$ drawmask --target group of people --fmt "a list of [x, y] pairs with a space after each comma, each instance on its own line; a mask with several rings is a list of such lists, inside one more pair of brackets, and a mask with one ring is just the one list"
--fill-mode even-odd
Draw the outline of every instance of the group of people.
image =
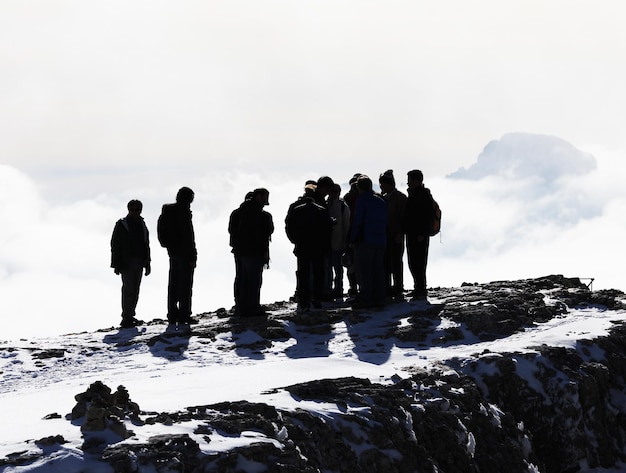
[[[191, 205], [194, 199], [194, 193], [189, 187], [183, 187], [178, 191], [175, 203], [165, 204], [157, 224], [157, 233], [160, 244], [167, 249], [169, 258], [169, 276], [168, 280], [167, 317], [171, 324], [190, 324], [198, 322], [192, 316], [191, 309], [193, 278], [197, 260], [197, 252], [192, 218]], [[136, 309], [142, 276], [151, 274], [151, 264], [149, 232], [141, 214], [144, 205], [138, 200], [132, 200], [127, 203], [128, 215], [116, 222], [111, 239], [111, 266], [116, 274], [121, 275], [122, 285], [122, 328], [129, 328], [141, 325], [142, 321], [136, 318]]]
[[372, 180], [366, 175], [356, 173], [350, 181], [350, 190], [341, 198], [341, 187], [326, 175], [317, 181], [307, 181], [303, 195], [290, 206], [285, 221], [287, 236], [293, 244], [297, 262], [295, 298], [300, 312], [321, 306], [321, 302], [344, 297], [344, 266], [350, 286], [347, 295], [352, 298], [352, 306], [356, 308], [383, 307], [388, 300], [404, 297], [403, 259], [405, 243], [414, 286], [411, 296], [414, 300], [423, 300], [427, 297], [426, 275], [429, 241], [435, 216], [435, 203], [430, 191], [423, 184], [423, 173], [417, 169], [408, 173], [408, 196], [397, 189], [393, 170], [388, 170], [379, 176], [380, 193], [374, 192]]
[[[424, 186], [422, 171], [414, 170], [407, 172], [408, 194], [397, 189], [393, 171], [389, 170], [379, 176], [380, 193], [375, 192], [370, 177], [357, 173], [351, 178], [349, 191], [342, 197], [341, 186], [328, 176], [306, 182], [303, 194], [289, 206], [285, 220], [286, 235], [293, 244], [297, 261], [295, 298], [299, 313], [321, 307], [323, 302], [349, 296], [354, 308], [382, 307], [389, 299], [404, 298], [403, 257], [406, 246], [408, 266], [414, 281], [411, 297], [416, 300], [427, 299], [426, 272], [429, 245], [436, 205], [430, 191]], [[270, 242], [275, 229], [271, 214], [263, 208], [269, 204], [269, 191], [263, 187], [247, 193], [241, 205], [231, 212], [228, 229], [235, 264], [234, 299], [234, 315], [245, 317], [266, 315], [260, 300], [263, 270], [268, 267]], [[168, 322], [176, 324], [190, 324], [198, 322], [192, 317], [191, 306], [193, 278], [197, 257], [191, 210], [194, 194], [191, 189], [184, 187], [178, 191], [175, 203], [164, 205], [157, 226], [159, 243], [169, 251]], [[141, 215], [142, 203], [132, 199], [128, 204], [128, 215], [116, 222], [111, 241], [111, 266], [122, 278], [122, 328], [134, 327], [141, 324], [135, 313], [142, 276], [150, 274], [150, 256], [149, 233]], [[344, 267], [349, 285], [347, 295], [344, 289]]]

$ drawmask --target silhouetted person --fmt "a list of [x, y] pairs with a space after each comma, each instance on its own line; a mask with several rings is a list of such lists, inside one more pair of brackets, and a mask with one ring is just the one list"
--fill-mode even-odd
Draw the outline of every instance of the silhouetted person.
[[286, 233], [289, 239], [294, 245], [294, 253], [297, 258], [297, 289], [298, 311], [303, 312], [308, 311], [312, 302], [315, 308], [321, 307], [320, 300], [322, 296], [324, 279], [324, 263], [323, 258], [328, 250], [332, 222], [327, 210], [315, 202], [313, 196], [307, 196], [302, 199], [301, 203], [293, 207], [286, 218]]
[[382, 195], [387, 203], [387, 243], [385, 253], [385, 269], [387, 289], [387, 296], [393, 298], [402, 297], [404, 289], [403, 276], [404, 230], [404, 217], [407, 201], [407, 196], [396, 188], [395, 178], [392, 170], [389, 170], [379, 176], [379, 183]]
[[149, 233], [141, 214], [143, 206], [139, 200], [130, 200], [127, 205], [128, 212], [127, 216], [117, 221], [112, 234], [111, 243], [111, 266], [116, 274], [121, 275], [122, 283], [121, 297], [122, 311], [121, 328], [129, 328], [141, 325], [143, 322], [136, 318], [136, 310], [142, 277], [145, 267], [145, 276], [151, 273], [150, 259]]
[[[305, 198], [308, 197], [314, 199], [316, 191], [317, 185], [317, 181], [313, 180], [307, 180], [305, 183], [303, 195], [299, 196], [296, 201], [295, 201], [289, 205], [285, 219], [285, 226], [289, 218], [293, 209], [297, 206], [303, 203]], [[294, 296], [289, 300], [296, 300], [297, 302], [298, 294], [297, 281], [299, 280], [297, 270], [296, 271], [296, 288]], [[311, 281], [312, 277], [308, 279]]]
[[251, 198], [244, 201], [239, 208], [230, 228], [231, 239], [237, 267], [235, 290], [236, 314], [244, 317], [266, 315], [260, 304], [260, 296], [263, 268], [269, 265], [269, 244], [274, 228], [271, 214], [263, 210], [264, 206], [269, 205], [269, 190], [262, 188], [253, 190]]
[[[328, 197], [333, 190], [335, 184], [332, 178], [328, 176], [323, 176], [318, 179], [315, 192], [313, 196], [316, 203], [325, 209], [330, 218]], [[323, 260], [324, 276], [322, 291], [321, 300], [328, 301], [332, 300], [332, 292], [331, 288], [332, 284], [330, 277], [331, 265], [331, 237], [329, 233], [326, 243], [326, 248], [322, 256]]]
[[[234, 255], [235, 267], [235, 277], [233, 287], [235, 304], [234, 309], [235, 315], [239, 315], [240, 297], [240, 278], [239, 273], [240, 265], [238, 256], [235, 250], [236, 243], [235, 241], [239, 227], [239, 216], [243, 202], [239, 207], [232, 211], [229, 220], [228, 230], [230, 237], [229, 243], [232, 249], [231, 251]], [[245, 195], [244, 202], [251, 199], [253, 195], [252, 190]]]
[[[354, 260], [353, 249], [349, 243], [346, 249], [346, 254], [344, 259], [349, 286], [348, 296], [356, 297], [358, 290], [358, 285], [356, 275], [356, 265]], [[359, 193], [357, 187], [357, 180], [363, 174], [359, 173], [355, 173], [349, 181], [350, 188], [343, 198], [345, 202], [350, 210], [350, 227], [353, 221], [356, 203]], [[349, 235], [348, 237], [348, 244], [349, 242]]]
[[434, 215], [434, 207], [433, 198], [429, 189], [425, 188], [423, 184], [423, 173], [419, 170], [408, 171], [408, 197], [404, 221], [404, 228], [406, 235], [407, 256], [409, 268], [414, 280], [413, 300], [426, 300], [427, 296], [426, 269], [427, 265], [430, 234]]
[[330, 268], [329, 266], [328, 279], [333, 283], [331, 288], [333, 298], [343, 298], [343, 278], [344, 274], [342, 262], [342, 256], [346, 250], [350, 228], [350, 217], [351, 213], [349, 208], [345, 202], [340, 196], [341, 192], [341, 188], [339, 184], [334, 184], [333, 189], [329, 194], [328, 203], [328, 208], [329, 214], [334, 223], [332, 228], [331, 235]]
[[359, 196], [356, 203], [355, 212], [352, 224], [350, 240], [353, 247], [357, 270], [357, 279], [359, 286], [358, 300], [353, 306], [359, 308], [368, 308], [373, 306], [382, 307], [385, 303], [386, 291], [384, 265], [384, 256], [386, 244], [387, 204], [382, 197], [374, 193], [371, 179], [366, 176], [360, 176], [357, 181], [357, 187], [359, 191]]
[[177, 194], [175, 203], [163, 205], [162, 212], [158, 222], [158, 234], [161, 245], [167, 249], [169, 257], [169, 277], [168, 281], [167, 318], [170, 323], [188, 324], [197, 323], [195, 319], [191, 317], [192, 291], [194, 273], [197, 261], [197, 251], [195, 241], [195, 237], [190, 206], [194, 199], [195, 193], [188, 187], [182, 187]]

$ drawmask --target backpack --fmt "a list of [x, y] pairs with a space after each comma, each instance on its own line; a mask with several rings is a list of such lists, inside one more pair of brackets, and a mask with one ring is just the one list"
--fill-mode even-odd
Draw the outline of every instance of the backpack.
[[433, 219], [431, 223], [430, 236], [435, 236], [440, 232], [441, 228], [441, 217], [442, 213], [440, 208], [437, 202], [433, 198]]
[[162, 208], [162, 212], [157, 221], [157, 237], [162, 247], [167, 248], [173, 247], [176, 245], [177, 235], [177, 216], [175, 204], [165, 204]]

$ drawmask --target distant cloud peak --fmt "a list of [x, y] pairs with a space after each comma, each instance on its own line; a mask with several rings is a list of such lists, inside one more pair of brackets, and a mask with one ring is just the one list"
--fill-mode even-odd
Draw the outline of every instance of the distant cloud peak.
[[509, 133], [504, 135], [498, 140], [494, 140], [488, 143], [478, 157], [476, 162], [468, 168], [461, 168], [447, 176], [451, 178], [474, 180], [479, 180], [489, 176], [499, 176], [507, 178], [518, 179], [530, 177], [540, 177], [546, 181], [553, 181], [564, 175], [580, 175], [588, 173], [596, 169], [597, 161], [592, 155], [581, 151], [563, 139], [554, 136], [526, 133]]

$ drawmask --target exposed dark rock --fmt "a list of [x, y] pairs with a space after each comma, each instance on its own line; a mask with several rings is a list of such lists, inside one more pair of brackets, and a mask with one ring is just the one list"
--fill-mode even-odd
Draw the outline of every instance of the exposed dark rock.
[[63, 436], [59, 435], [55, 435], [57, 436], [51, 436], [40, 439], [36, 441], [35, 442], [36, 445], [42, 447], [47, 447], [55, 445], [63, 444], [67, 443]]
[[[609, 468], [626, 460], [626, 326], [617, 321], [607, 337], [579, 341], [574, 348], [539, 346], [517, 353], [482, 353], [428, 369], [408, 368], [406, 380], [396, 377], [390, 385], [352, 377], [316, 380], [283, 388], [303, 407], [290, 411], [267, 404], [242, 401], [193, 406], [178, 412], [144, 413], [121, 385], [115, 392], [98, 381], [76, 397], [77, 403], [69, 417], [84, 432], [83, 450], [111, 464], [115, 473], [133, 473], [141, 471], [176, 472], [331, 472], [566, 473], [579, 471], [581, 465]], [[455, 289], [438, 288], [432, 292], [446, 303], [412, 310], [404, 318], [409, 323], [384, 325], [382, 333], [391, 343], [425, 344], [461, 344], [465, 338], [489, 340], [505, 337], [558, 317], [574, 307], [624, 309], [625, 294], [617, 290], [594, 292], [578, 279], [555, 275], [536, 279], [470, 284]], [[282, 314], [241, 320], [222, 308], [209, 324], [200, 324], [185, 334], [164, 334], [147, 340], [149, 347], [168, 342], [180, 356], [191, 336], [214, 340], [218, 334], [233, 333], [233, 349], [258, 352], [292, 336], [286, 327], [293, 325], [308, 336], [326, 337], [339, 321], [357, 325], [369, 316], [342, 306], [310, 315]], [[193, 434], [155, 436], [144, 442], [129, 441], [126, 423], [170, 426], [192, 422]], [[201, 444], [214, 442], [219, 436], [240, 439], [240, 446], [208, 454]], [[24, 465], [45, 455], [22, 450], [0, 461], [0, 465]], [[63, 444], [64, 438], [59, 435], [34, 442], [42, 447]], [[438, 329], [443, 318], [452, 323]], [[138, 342], [121, 339], [118, 345]], [[285, 307], [277, 302], [270, 310]]]
[[130, 400], [128, 392], [124, 386], [119, 386], [115, 392], [98, 380], [90, 385], [86, 392], [75, 395], [77, 403], [68, 417], [79, 425], [85, 439], [82, 447], [84, 451], [91, 453], [99, 453], [110, 443], [112, 438], [117, 441], [132, 437], [132, 432], [127, 429], [124, 420], [128, 419], [138, 424], [143, 423], [139, 417], [140, 410], [138, 405]]
[[[591, 467], [609, 467], [626, 459], [626, 411], [623, 401], [623, 394], [626, 390], [624, 371], [626, 363], [626, 341], [623, 336], [624, 326], [613, 328], [611, 335], [596, 340], [597, 346], [610, 346], [611, 352], [606, 352], [607, 357], [600, 360], [582, 356], [578, 350], [543, 346], [535, 353], [515, 353], [490, 357], [484, 356], [467, 366], [464, 371], [484, 387], [486, 401], [494, 404], [517, 420], [523, 422], [526, 430], [532, 434], [532, 445], [546, 472], [578, 471], [580, 463], [584, 461]], [[537, 367], [533, 372], [528, 372], [529, 367]]]
[[199, 457], [199, 445], [186, 434], [179, 435], [161, 435], [150, 438], [147, 444], [126, 444], [116, 445], [106, 448], [102, 455], [102, 459], [108, 462], [113, 466], [115, 473], [135, 473], [147, 467], [152, 471], [164, 471], [174, 473], [178, 472], [182, 473], [194, 471], [198, 463]]
[[51, 358], [63, 358], [65, 355], [65, 349], [55, 349], [37, 350], [33, 351], [32, 356], [34, 359], [43, 360]]

